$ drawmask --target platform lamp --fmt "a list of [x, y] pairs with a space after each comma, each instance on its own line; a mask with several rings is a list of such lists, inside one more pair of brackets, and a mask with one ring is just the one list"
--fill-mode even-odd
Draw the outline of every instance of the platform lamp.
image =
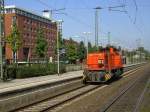
[[0, 60], [1, 64], [0, 69], [1, 75], [1, 79], [3, 79], [3, 59], [2, 46], [2, 38], [4, 34], [4, 16], [3, 18], [4, 14], [4, 0], [0, 0]]
[[53, 20], [52, 22], [57, 24], [57, 43], [56, 41], [57, 45], [57, 74], [60, 75], [60, 55], [59, 46], [60, 48], [59, 43], [59, 33], [62, 33], [62, 23], [65, 21], [61, 20]]

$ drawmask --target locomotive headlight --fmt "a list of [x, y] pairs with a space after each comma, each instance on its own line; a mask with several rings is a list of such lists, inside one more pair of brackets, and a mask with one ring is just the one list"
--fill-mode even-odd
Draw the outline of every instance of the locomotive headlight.
[[105, 62], [101, 59], [99, 59], [98, 61], [98, 65], [99, 64], [103, 65], [104, 63]]

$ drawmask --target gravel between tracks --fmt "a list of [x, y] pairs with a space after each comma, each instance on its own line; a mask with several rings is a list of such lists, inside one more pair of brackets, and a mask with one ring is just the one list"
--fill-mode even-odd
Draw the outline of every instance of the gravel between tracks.
[[93, 90], [99, 87], [99, 85], [87, 85], [89, 86], [84, 86], [75, 90], [68, 92], [65, 94], [60, 95], [42, 102], [26, 108], [22, 109], [16, 112], [42, 112], [50, 108], [52, 108], [73, 98], [73, 99], [83, 94], [88, 92], [89, 91]]
[[142, 100], [141, 104], [139, 108], [139, 112], [150, 112], [150, 79], [148, 83], [147, 82], [147, 87], [145, 88], [146, 90], [144, 94], [144, 96]]
[[52, 109], [54, 110], [49, 110], [49, 112], [99, 112], [102, 107], [109, 102], [112, 98], [118, 94], [118, 92], [122, 91], [127, 85], [128, 84], [133, 81], [138, 77], [142, 76], [145, 72], [146, 73], [150, 72], [149, 68], [150, 66], [150, 64], [140, 68], [142, 69], [137, 72], [132, 74], [131, 74], [128, 76], [119, 80], [117, 80], [109, 84], [104, 88], [102, 89], [98, 89], [80, 97], [79, 97], [72, 101], [62, 105], [57, 108]]
[[[144, 74], [136, 78], [136, 82], [134, 83], [135, 82], [131, 82], [128, 84], [130, 88], [122, 95], [111, 105], [111, 107], [104, 111], [101, 112], [136, 112], [140, 109], [138, 109], [141, 101], [142, 101], [142, 95], [145, 87], [149, 78], [150, 77], [148, 72], [144, 73], [142, 73]], [[133, 83], [131, 87], [130, 83]]]

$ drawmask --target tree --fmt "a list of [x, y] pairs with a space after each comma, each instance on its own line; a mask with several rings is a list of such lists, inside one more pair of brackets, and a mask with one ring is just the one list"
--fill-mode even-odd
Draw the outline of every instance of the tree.
[[[76, 63], [77, 57], [77, 50], [75, 44], [69, 44], [65, 47], [67, 48], [66, 54], [67, 58], [70, 63]], [[72, 39], [69, 40], [72, 41]]]
[[88, 44], [88, 49], [89, 53], [92, 53], [97, 51], [97, 49], [100, 50], [102, 49], [102, 46], [100, 46], [97, 48], [96, 46], [92, 46], [92, 45], [89, 41]]
[[62, 36], [61, 31], [60, 33], [59, 31], [58, 36], [59, 47], [61, 50], [64, 46]]
[[145, 59], [148, 60], [150, 59], [150, 53], [147, 49], [145, 52]]
[[93, 46], [93, 52], [97, 52], [98, 50], [97, 46]]
[[122, 50], [121, 46], [119, 46], [118, 49], [120, 52]]
[[42, 58], [40, 57], [45, 57], [45, 56], [47, 52], [48, 44], [45, 37], [44, 38], [44, 33], [43, 29], [39, 28], [37, 32], [37, 36], [36, 45], [36, 49], [35, 50], [38, 56], [38, 57]]
[[[64, 38], [63, 40], [62, 35], [60, 31], [58, 33], [58, 37], [59, 51], [60, 55], [59, 56], [60, 61], [66, 61], [66, 53], [61, 51], [66, 51], [66, 47], [64, 43]], [[55, 55], [57, 55], [57, 41], [56, 39], [55, 50]]]
[[[103, 51], [103, 46], [99, 46], [98, 49], [99, 52]], [[96, 48], [92, 48], [94, 49]], [[95, 50], [95, 51], [96, 51], [97, 50]]]
[[77, 52], [78, 60], [79, 58], [80, 62], [83, 62], [84, 58], [85, 60], [86, 54], [86, 49], [84, 45], [83, 41], [81, 41], [78, 47]]
[[146, 61], [148, 58], [149, 60], [150, 54], [150, 52], [143, 47], [138, 47], [137, 51], [139, 51], [140, 57], [141, 58], [143, 57], [140, 55], [144, 54], [145, 56]]
[[93, 52], [93, 48], [90, 42], [88, 42], [88, 52], [91, 53]]
[[[62, 39], [62, 35], [61, 32], [58, 32], [58, 44], [59, 44], [59, 50], [60, 50], [62, 49], [65, 48], [65, 45], [63, 44], [64, 43], [64, 40]], [[57, 55], [57, 42], [56, 42], [56, 44], [55, 44], [55, 53]], [[57, 40], [56, 41], [57, 41]]]
[[138, 47], [138, 51], [143, 52], [145, 51], [144, 47]]
[[11, 32], [9, 36], [8, 34], [7, 41], [9, 45], [10, 45], [11, 49], [13, 52], [13, 58], [16, 63], [17, 57], [17, 55], [16, 54], [19, 49], [21, 46], [21, 39], [20, 35], [21, 35], [19, 31], [16, 23], [13, 23], [12, 27], [12, 31]]
[[60, 51], [60, 60], [64, 62], [67, 61], [66, 50], [67, 50], [67, 46], [65, 44], [65, 40], [61, 38], [61, 40], [59, 41], [61, 41], [59, 45], [60, 45], [60, 49], [59, 47]]

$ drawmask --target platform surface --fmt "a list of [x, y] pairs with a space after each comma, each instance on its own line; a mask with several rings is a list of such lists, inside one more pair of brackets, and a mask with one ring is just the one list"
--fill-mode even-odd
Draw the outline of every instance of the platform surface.
[[16, 79], [4, 82], [0, 81], [0, 94], [4, 92], [11, 91], [18, 89], [30, 87], [39, 85], [48, 83], [52, 83], [57, 81], [61, 81], [64, 80], [78, 77], [82, 76], [83, 72], [83, 70], [79, 70], [81, 71], [76, 71], [64, 73], [59, 75], [57, 74], [44, 76], [36, 77], [21, 79]]

